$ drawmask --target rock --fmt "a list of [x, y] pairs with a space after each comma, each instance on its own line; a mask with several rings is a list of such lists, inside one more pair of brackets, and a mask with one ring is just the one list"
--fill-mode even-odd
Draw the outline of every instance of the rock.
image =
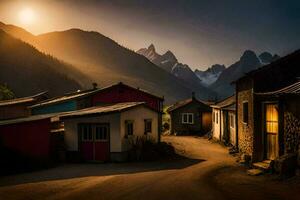
[[247, 174], [251, 176], [257, 176], [263, 174], [263, 170], [257, 169], [249, 169], [251, 170], [247, 170]]
[[274, 168], [275, 172], [279, 174], [281, 176], [285, 177], [289, 177], [295, 175], [295, 171], [297, 167], [297, 154], [295, 153], [289, 153], [291, 154], [286, 154], [280, 157], [274, 161]]

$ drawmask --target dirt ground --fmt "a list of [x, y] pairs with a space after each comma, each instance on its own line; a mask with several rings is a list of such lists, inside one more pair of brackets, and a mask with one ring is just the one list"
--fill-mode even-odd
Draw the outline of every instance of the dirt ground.
[[158, 199], [203, 199], [207, 200], [212, 199], [273, 199], [271, 200], [284, 199], [290, 200], [295, 199], [300, 200], [300, 178], [298, 177], [283, 181], [277, 180], [274, 176], [268, 175], [253, 177], [246, 175], [246, 169], [236, 163], [234, 158], [228, 154], [227, 149], [204, 138], [165, 136], [162, 140], [172, 143], [176, 148], [178, 152], [186, 157], [185, 159], [169, 161], [130, 163], [90, 164], [69, 164], [50, 169], [35, 172], [3, 177], [0, 178], [0, 199], [8, 200], [13, 199], [123, 199], [149, 199], [153, 200]]

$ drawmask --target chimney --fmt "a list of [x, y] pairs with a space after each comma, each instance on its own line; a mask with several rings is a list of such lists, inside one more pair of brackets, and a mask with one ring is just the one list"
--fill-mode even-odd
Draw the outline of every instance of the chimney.
[[195, 99], [195, 92], [192, 92], [192, 99]]
[[97, 85], [98, 86], [96, 82], [93, 82], [92, 85], [94, 90], [97, 89]]

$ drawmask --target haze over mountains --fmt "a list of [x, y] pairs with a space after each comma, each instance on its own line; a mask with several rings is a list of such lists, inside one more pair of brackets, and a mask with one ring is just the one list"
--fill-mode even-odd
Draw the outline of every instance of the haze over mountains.
[[44, 91], [48, 91], [51, 96], [61, 95], [67, 92], [75, 91], [82, 88], [79, 82], [74, 80], [76, 79], [84, 80], [82, 76], [78, 76], [77, 72], [71, 66], [61, 62], [53, 57], [43, 54], [28, 44], [16, 39], [0, 29], [0, 80], [2, 84], [6, 84], [19, 96], [23, 96], [35, 94]]
[[71, 64], [73, 68], [89, 78], [90, 82], [96, 82], [102, 87], [121, 81], [150, 91], [154, 93], [165, 97], [167, 103], [173, 102], [177, 100], [190, 97], [192, 92], [195, 91], [197, 96], [202, 99], [213, 99], [216, 94], [209, 89], [198, 85], [192, 87], [154, 64], [144, 57], [128, 49], [121, 46], [114, 41], [96, 32], [89, 32], [78, 29], [74, 29], [58, 32], [53, 32], [35, 36], [18, 27], [2, 24], [0, 28], [10, 34], [31, 44], [41, 51], [54, 56], [62, 60]]
[[242, 55], [240, 59], [235, 63], [226, 68], [225, 65], [217, 64], [213, 65], [204, 71], [198, 70], [192, 71], [190, 67], [185, 64], [179, 63], [175, 55], [169, 50], [165, 54], [161, 55], [156, 52], [153, 43], [147, 48], [142, 48], [136, 52], [148, 58], [152, 62], [166, 71], [191, 85], [195, 85], [199, 84], [210, 89], [218, 94], [216, 97], [219, 99], [232, 95], [234, 92], [234, 85], [231, 83], [244, 75], [250, 71], [258, 68], [275, 60], [280, 56], [277, 55], [273, 55], [268, 52], [264, 52], [258, 56], [254, 52], [250, 50], [246, 50]]

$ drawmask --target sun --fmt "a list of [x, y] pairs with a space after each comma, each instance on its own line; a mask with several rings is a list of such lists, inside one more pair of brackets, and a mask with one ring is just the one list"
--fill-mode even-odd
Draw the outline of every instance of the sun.
[[19, 19], [22, 24], [27, 25], [33, 24], [35, 20], [35, 15], [34, 11], [30, 8], [25, 8], [21, 10], [19, 14]]

